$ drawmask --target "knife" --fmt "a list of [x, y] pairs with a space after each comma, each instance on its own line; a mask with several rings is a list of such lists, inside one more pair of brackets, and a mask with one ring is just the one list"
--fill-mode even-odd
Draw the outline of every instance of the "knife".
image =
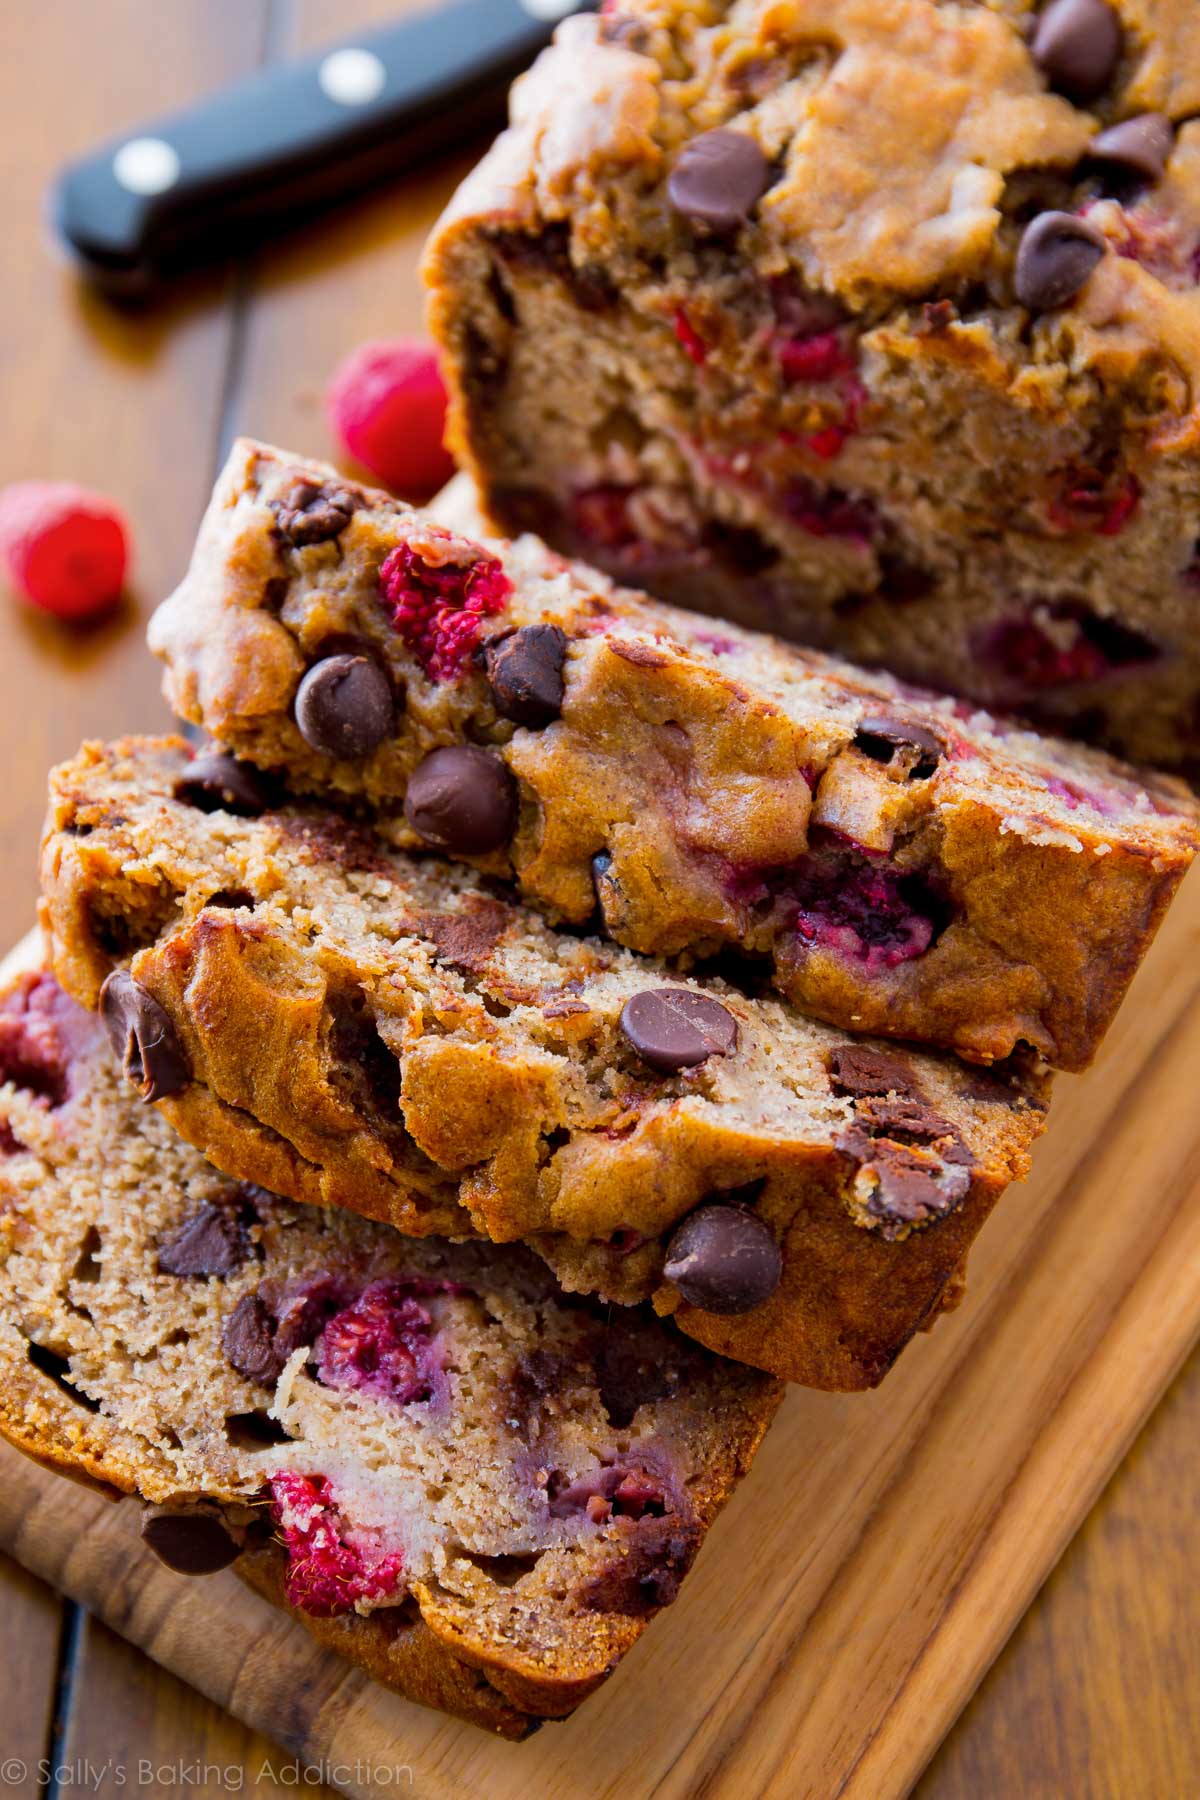
[[508, 86], [550, 40], [555, 24], [570, 12], [592, 9], [582, 0], [452, 0], [445, 4], [311, 55], [263, 70], [172, 116], [139, 127], [63, 170], [51, 192], [54, 227], [92, 280], [115, 297], [142, 297], [184, 269], [213, 261], [308, 219], [374, 182], [469, 140], [471, 133], [502, 123]]

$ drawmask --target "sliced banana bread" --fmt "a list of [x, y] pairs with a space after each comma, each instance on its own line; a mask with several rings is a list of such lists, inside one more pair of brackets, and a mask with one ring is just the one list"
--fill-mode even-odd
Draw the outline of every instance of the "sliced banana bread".
[[755, 999], [715, 978], [701, 981], [602, 941], [554, 930], [472, 870], [398, 853], [327, 808], [291, 804], [248, 818], [216, 806], [200, 759], [178, 740], [131, 739], [85, 750], [54, 773], [42, 872], [54, 971], [77, 1000], [102, 1009], [131, 1080], [225, 1172], [301, 1199], [353, 1209], [415, 1232], [530, 1240], [570, 1288], [630, 1302], [648, 1298], [709, 1347], [809, 1385], [850, 1389], [877, 1383], [908, 1339], [954, 1294], [965, 1252], [1006, 1182], [1024, 1173], [1046, 1104], [1046, 1079], [1026, 1056], [989, 1071], [847, 1035], [806, 1019], [771, 995]]
[[748, 1467], [781, 1393], [769, 1378], [709, 1355], [643, 1309], [609, 1309], [563, 1296], [539, 1259], [522, 1248], [411, 1239], [350, 1214], [301, 1207], [219, 1175], [124, 1082], [97, 1019], [78, 1008], [46, 973], [34, 971], [7, 982], [0, 1004], [0, 1432], [39, 1461], [147, 1502], [142, 1536], [173, 1567], [198, 1575], [229, 1564], [318, 1636], [402, 1694], [513, 1738], [572, 1710], [607, 1675], [677, 1588], [725, 1498]]
[[[356, 801], [399, 846], [430, 846], [516, 880], [551, 916], [579, 925], [594, 916], [615, 941], [659, 955], [733, 948], [770, 960], [777, 987], [802, 1009], [841, 1027], [951, 1046], [976, 1061], [1000, 1060], [1025, 1041], [1055, 1065], [1077, 1069], [1091, 1058], [1197, 845], [1197, 809], [1182, 787], [876, 676], [613, 589], [601, 575], [551, 556], [535, 541], [486, 547], [451, 533], [384, 495], [346, 485], [330, 469], [242, 441], [221, 476], [186, 580], [153, 620], [150, 643], [166, 659], [168, 700], [238, 757], [279, 773], [288, 789]], [[233, 804], [255, 810], [248, 773]]]

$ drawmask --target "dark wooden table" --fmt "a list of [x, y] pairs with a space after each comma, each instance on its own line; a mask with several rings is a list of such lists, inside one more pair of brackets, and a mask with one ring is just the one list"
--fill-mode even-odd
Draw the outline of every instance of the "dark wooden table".
[[[0, 482], [31, 476], [75, 479], [115, 495], [136, 524], [136, 565], [128, 603], [115, 622], [73, 638], [0, 598], [0, 767], [0, 927], [5, 945], [28, 929], [35, 898], [35, 855], [47, 768], [87, 736], [161, 727], [167, 719], [142, 636], [148, 612], [179, 576], [212, 476], [231, 437], [242, 428], [306, 453], [330, 454], [322, 385], [339, 355], [362, 338], [420, 330], [419, 249], [425, 231], [478, 148], [312, 227], [249, 265], [191, 281], [164, 309], [119, 315], [84, 291], [47, 244], [42, 208], [47, 181], [61, 159], [259, 64], [401, 10], [394, 0], [57, 0], [7, 9], [0, 69], [0, 157], [5, 275], [0, 360], [4, 427]], [[922, 1800], [1058, 1796], [1091, 1800], [1171, 1800], [1200, 1791], [1200, 1506], [1200, 1353], [1183, 1372], [919, 1786]], [[296, 1791], [298, 1773], [272, 1748], [16, 1568], [0, 1562], [0, 1790], [35, 1795], [41, 1759], [64, 1766], [57, 1792], [209, 1794]]]

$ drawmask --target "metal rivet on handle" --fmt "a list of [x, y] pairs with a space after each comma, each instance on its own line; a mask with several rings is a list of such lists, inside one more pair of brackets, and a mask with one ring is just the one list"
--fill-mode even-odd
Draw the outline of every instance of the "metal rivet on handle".
[[327, 97], [339, 104], [353, 107], [368, 104], [381, 94], [386, 84], [387, 72], [384, 63], [371, 51], [355, 47], [346, 47], [333, 52], [322, 61], [317, 72], [318, 84]]
[[178, 182], [181, 172], [181, 161], [175, 149], [163, 139], [152, 137], [140, 137], [128, 141], [118, 149], [114, 156], [112, 166], [115, 179], [127, 191], [134, 194], [148, 196], [165, 192]]

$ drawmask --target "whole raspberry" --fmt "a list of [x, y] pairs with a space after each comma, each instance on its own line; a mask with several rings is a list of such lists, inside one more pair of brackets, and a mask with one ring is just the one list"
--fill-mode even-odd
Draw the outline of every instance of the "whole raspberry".
[[[498, 558], [476, 552], [476, 546], [463, 545], [464, 553], [475, 558], [466, 562], [432, 562], [410, 543], [404, 541], [391, 551], [381, 566], [379, 576], [380, 591], [400, 635], [430, 677], [439, 683], [455, 679], [478, 642], [483, 620], [502, 613], [513, 588]], [[446, 535], [446, 554], [450, 553], [455, 541]]]
[[122, 515], [111, 501], [68, 482], [26, 481], [9, 486], [0, 495], [0, 561], [13, 588], [25, 601], [62, 619], [77, 622], [94, 618], [112, 609], [120, 597], [129, 561], [128, 531]]
[[351, 1305], [327, 1321], [318, 1345], [317, 1366], [321, 1381], [335, 1388], [359, 1388], [400, 1405], [429, 1398], [429, 1384], [422, 1367], [432, 1335], [432, 1315], [407, 1291], [405, 1283], [380, 1281], [368, 1286]]
[[446, 393], [434, 350], [417, 340], [398, 339], [367, 342], [352, 351], [335, 372], [326, 397], [330, 422], [346, 451], [394, 491], [409, 497], [427, 499], [451, 478], [455, 466], [443, 443], [446, 414]]
[[286, 1594], [290, 1604], [315, 1617], [334, 1617], [354, 1609], [359, 1601], [383, 1599], [402, 1588], [404, 1560], [401, 1550], [384, 1546], [379, 1533], [366, 1529], [351, 1533], [327, 1479], [320, 1475], [308, 1477], [284, 1470], [271, 1477], [272, 1511], [288, 1554]]

